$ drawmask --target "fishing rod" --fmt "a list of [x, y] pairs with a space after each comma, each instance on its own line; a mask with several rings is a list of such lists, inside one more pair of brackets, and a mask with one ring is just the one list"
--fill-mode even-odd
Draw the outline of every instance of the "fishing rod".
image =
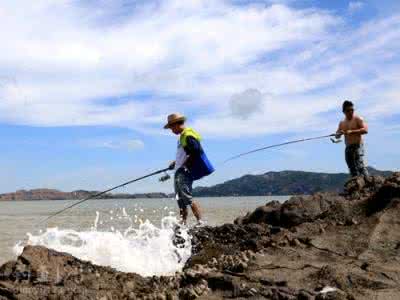
[[329, 135], [320, 136], [316, 137], [306, 138], [290, 141], [278, 144], [271, 145], [256, 149], [243, 153], [239, 154], [228, 159], [224, 161], [224, 164], [228, 162], [239, 158], [251, 154], [269, 149], [283, 146], [298, 143], [314, 140], [322, 139], [327, 138], [331, 138], [332, 143], [337, 143], [341, 141], [338, 139], [333, 139], [333, 137], [336, 137], [336, 134], [331, 134]]
[[[97, 193], [77, 202], [53, 214], [36, 224], [36, 226], [40, 225], [43, 223], [48, 221], [56, 216], [61, 214], [66, 211], [87, 201], [98, 197], [112, 191], [125, 186], [144, 179], [163, 173], [166, 173], [171, 168], [167, 168], [165, 169], [159, 170], [141, 177], [134, 179], [119, 185], [111, 188], [102, 192]], [[163, 178], [166, 177], [165, 175]]]
[[[37, 224], [36, 226], [40, 225], [43, 223], [48, 221], [56, 216], [61, 214], [66, 211], [87, 201], [98, 197], [112, 191], [125, 186], [142, 180], [162, 173], [166, 173], [162, 178], [161, 176], [160, 181], [163, 182], [171, 178], [166, 172], [172, 169], [168, 168], [165, 168], [135, 179], [126, 182], [117, 186], [111, 188], [102, 192], [97, 193], [75, 203], [51, 215]], [[269, 149], [287, 145], [292, 144], [321, 139], [330, 138], [333, 143], [337, 143], [341, 141], [338, 139], [334, 140], [333, 138], [337, 134], [332, 134], [316, 137], [300, 139], [278, 144], [268, 146], [249, 151], [232, 157], [224, 161], [224, 163], [234, 160], [247, 155]]]

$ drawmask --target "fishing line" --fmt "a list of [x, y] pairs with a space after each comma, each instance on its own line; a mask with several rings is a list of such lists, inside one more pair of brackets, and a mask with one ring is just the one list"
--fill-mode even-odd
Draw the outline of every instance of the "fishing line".
[[[119, 185], [106, 190], [102, 192], [97, 193], [75, 203], [53, 214], [36, 224], [35, 227], [36, 227], [44, 223], [70, 209], [83, 203], [87, 201], [98, 197], [112, 191], [117, 189], [142, 180], [162, 173], [166, 174], [160, 178], [160, 182], [167, 181], [170, 177], [167, 172], [171, 168], [166, 168], [154, 172], [144, 176], [131, 180]], [[331, 138], [332, 143], [337, 143], [341, 141], [337, 139], [336, 140], [332, 139], [337, 135], [335, 134], [331, 134], [322, 136], [307, 138], [300, 139], [286, 142], [267, 146], [239, 154], [229, 158], [222, 163], [225, 164], [231, 161], [251, 154], [269, 149], [283, 146], [298, 143], [309, 141], [322, 139], [327, 138]]]
[[258, 152], [273, 148], [275, 148], [287, 145], [299, 143], [309, 141], [322, 139], [329, 138], [335, 143], [337, 143], [341, 140], [334, 140], [331, 138], [337, 136], [335, 135], [337, 134], [329, 134], [331, 135], [326, 135], [322, 136], [307, 138], [300, 139], [286, 142], [267, 146], [239, 154], [229, 158], [223, 162], [223, 164], [227, 164], [226, 163], [239, 158]]
[[144, 179], [163, 173], [169, 170], [169, 168], [159, 170], [149, 174], [129, 181], [104, 191], [90, 196], [71, 205], [51, 215], [45, 219], [36, 224], [35, 227], [39, 226], [43, 223], [48, 221], [58, 215], [70, 209], [87, 201], [98, 197], [112, 191], [125, 186]]

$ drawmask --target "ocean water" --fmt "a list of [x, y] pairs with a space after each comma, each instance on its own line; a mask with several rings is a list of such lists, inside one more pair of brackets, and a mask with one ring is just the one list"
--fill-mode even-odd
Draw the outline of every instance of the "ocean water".
[[[18, 202], [0, 202], [0, 264], [14, 258], [21, 253], [24, 245], [42, 245], [60, 251], [69, 253], [81, 259], [88, 260], [96, 264], [114, 267], [118, 270], [126, 272], [135, 272], [144, 276], [172, 274], [181, 269], [191, 253], [190, 240], [185, 227], [179, 232], [187, 242], [183, 245], [176, 246], [173, 242], [174, 230], [178, 223], [177, 217], [178, 211], [175, 200], [171, 199], [114, 199], [112, 200], [91, 200], [64, 213], [52, 219], [48, 223], [35, 227], [36, 224], [51, 214], [75, 202], [73, 201], [40, 201]], [[232, 222], [236, 217], [243, 215], [261, 205], [273, 200], [284, 201], [289, 197], [237, 197], [203, 198], [197, 199], [203, 211], [204, 220], [210, 225], [218, 225]], [[190, 213], [188, 227], [193, 226], [195, 219]]]

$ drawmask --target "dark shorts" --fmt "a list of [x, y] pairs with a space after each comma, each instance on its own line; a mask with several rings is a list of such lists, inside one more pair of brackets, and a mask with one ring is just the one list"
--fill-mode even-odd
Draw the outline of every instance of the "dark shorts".
[[352, 177], [359, 176], [368, 176], [368, 171], [365, 164], [364, 160], [365, 154], [364, 145], [362, 144], [352, 144], [354, 145], [350, 145], [346, 146], [345, 155], [346, 160], [350, 173]]
[[176, 171], [174, 181], [175, 192], [178, 205], [180, 209], [184, 209], [188, 206], [192, 205], [192, 201], [193, 197], [192, 195], [193, 185], [193, 181], [192, 176], [188, 170], [181, 168]]

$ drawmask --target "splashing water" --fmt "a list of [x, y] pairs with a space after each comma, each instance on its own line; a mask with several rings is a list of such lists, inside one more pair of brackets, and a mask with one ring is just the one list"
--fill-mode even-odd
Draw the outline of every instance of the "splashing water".
[[93, 226], [89, 231], [78, 231], [69, 229], [49, 228], [44, 232], [35, 235], [28, 233], [28, 239], [25, 243], [21, 242], [14, 246], [14, 254], [21, 255], [24, 245], [41, 245], [62, 252], [67, 252], [80, 259], [90, 261], [96, 265], [110, 266], [120, 271], [137, 273], [143, 276], [162, 275], [171, 275], [181, 270], [191, 254], [191, 242], [187, 230], [182, 227], [179, 231], [179, 237], [183, 238], [183, 244], [175, 245], [174, 239], [178, 222], [175, 216], [162, 217], [160, 229], [147, 220], [143, 222], [136, 228], [132, 226], [138, 220], [132, 221], [123, 208], [121, 217], [129, 221], [129, 226], [123, 231], [117, 230], [112, 226], [107, 230], [98, 230], [98, 224], [102, 224], [98, 211]]

